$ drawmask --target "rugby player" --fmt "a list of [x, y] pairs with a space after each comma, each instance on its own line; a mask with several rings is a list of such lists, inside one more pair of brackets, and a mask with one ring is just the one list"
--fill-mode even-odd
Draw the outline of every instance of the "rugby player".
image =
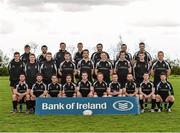
[[24, 54], [21, 55], [21, 60], [25, 63], [29, 62], [29, 58], [30, 52], [31, 49], [29, 45], [25, 45], [24, 48]]
[[[127, 52], [127, 45], [126, 44], [122, 44], [120, 50], [120, 51], [124, 51], [125, 52], [125, 56], [126, 60], [129, 60], [127, 61], [132, 62], [132, 55], [131, 54]], [[119, 52], [116, 57], [116, 62], [119, 58], [120, 54], [120, 52]]]
[[27, 84], [26, 83], [25, 79], [26, 79], [24, 74], [20, 74], [19, 78], [19, 82], [14, 88], [12, 97], [13, 103], [12, 101], [13, 105], [13, 113], [16, 113], [17, 111], [17, 106], [19, 102], [20, 104], [25, 102], [26, 104], [26, 109], [27, 107], [26, 113], [29, 113], [30, 109], [30, 97], [29, 92], [30, 92]]
[[93, 97], [93, 89], [92, 84], [89, 80], [88, 82], [88, 73], [86, 72], [82, 72], [82, 80], [78, 82], [80, 83], [77, 84], [77, 89], [76, 87], [77, 91], [77, 97]]
[[42, 53], [37, 57], [37, 61], [40, 67], [42, 64], [42, 63], [46, 61], [46, 56], [48, 49], [49, 48], [45, 45], [44, 44], [41, 48]]
[[149, 102], [151, 102], [151, 112], [154, 112], [155, 107], [156, 103], [155, 93], [155, 89], [153, 84], [154, 83], [150, 81], [149, 78], [149, 73], [144, 73], [143, 78], [144, 80], [143, 81], [140, 85], [140, 91], [139, 89], [140, 93], [139, 97], [140, 99], [141, 113], [144, 113], [145, 109], [144, 111], [144, 103]]
[[78, 62], [83, 59], [83, 42], [82, 44], [81, 42], [77, 44], [77, 49], [79, 50], [75, 53], [74, 58], [73, 58], [76, 65], [77, 67]]
[[171, 112], [171, 108], [174, 103], [175, 98], [174, 97], [174, 91], [172, 86], [170, 82], [167, 81], [167, 77], [165, 73], [161, 73], [160, 78], [161, 80], [157, 86], [156, 91], [156, 103], [158, 107], [158, 112], [161, 112], [162, 108], [161, 104], [164, 103], [164, 108], [167, 112]]

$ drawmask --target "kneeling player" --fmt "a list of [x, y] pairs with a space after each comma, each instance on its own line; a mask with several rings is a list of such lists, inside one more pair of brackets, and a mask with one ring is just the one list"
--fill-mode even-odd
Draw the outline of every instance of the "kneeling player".
[[78, 83], [77, 90], [77, 96], [80, 97], [93, 97], [93, 89], [92, 85], [90, 81], [88, 81], [88, 73], [86, 72], [82, 72], [82, 80]]
[[45, 97], [61, 97], [61, 93], [62, 89], [61, 91], [61, 86], [62, 85], [58, 84], [58, 79], [56, 75], [54, 75], [51, 77], [52, 83], [49, 84], [47, 90], [47, 96]]
[[115, 72], [113, 75], [112, 73], [112, 81], [109, 85], [109, 89], [110, 91], [109, 96], [117, 97], [118, 96], [122, 96], [122, 89], [120, 83], [118, 81], [118, 76]]
[[125, 88], [123, 88], [124, 95], [127, 96], [131, 96], [132, 97], [133, 96], [138, 97], [138, 90], [136, 86], [136, 83], [134, 81], [133, 76], [130, 72], [127, 76], [127, 83], [125, 84]]
[[25, 76], [24, 74], [20, 74], [19, 80], [20, 80], [18, 84], [16, 86], [13, 91], [13, 97], [12, 95], [13, 103], [13, 113], [16, 113], [17, 111], [17, 105], [18, 103], [22, 103], [26, 102], [27, 109], [26, 113], [29, 113], [30, 109], [30, 98], [28, 86], [25, 81]]
[[72, 75], [67, 75], [66, 78], [66, 82], [63, 86], [62, 95], [64, 97], [76, 97], [76, 86], [72, 81]]
[[[157, 94], [156, 97], [156, 101], [158, 108], [158, 112], [161, 112], [162, 109], [161, 104], [162, 103], [164, 102], [165, 103], [164, 105], [165, 109], [169, 112], [171, 112], [171, 107], [173, 104], [175, 99], [174, 98], [174, 93], [173, 88], [170, 82], [168, 82], [166, 78], [166, 74], [164, 73], [162, 73], [160, 77], [161, 81], [157, 86], [156, 93]], [[168, 107], [167, 105], [168, 103]]]
[[139, 96], [140, 100], [141, 112], [144, 113], [144, 102], [150, 102], [150, 100], [152, 105], [151, 108], [151, 112], [154, 112], [156, 102], [155, 95], [155, 91], [153, 83], [149, 80], [149, 73], [144, 73], [143, 77], [144, 79], [142, 83], [140, 85], [140, 94]]
[[36, 79], [36, 83], [32, 86], [31, 93], [31, 103], [32, 101], [31, 106], [31, 110], [34, 111], [35, 107], [35, 101], [37, 97], [40, 97], [44, 98], [47, 94], [46, 86], [43, 82], [43, 78], [41, 74], [37, 74]]
[[102, 73], [98, 73], [97, 76], [97, 81], [93, 83], [95, 84], [93, 84], [94, 90], [94, 97], [107, 97], [107, 95], [109, 94], [108, 91], [107, 87], [108, 89], [107, 83], [102, 79], [104, 78]]

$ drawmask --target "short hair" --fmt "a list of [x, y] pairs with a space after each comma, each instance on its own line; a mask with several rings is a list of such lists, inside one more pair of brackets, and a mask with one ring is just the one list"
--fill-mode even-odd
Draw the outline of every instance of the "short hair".
[[146, 75], [150, 76], [150, 73], [146, 72], [142, 75]]
[[23, 72], [21, 73], [20, 73], [19, 77], [23, 75], [24, 77], [25, 75], [25, 73]]
[[30, 53], [29, 57], [30, 56], [34, 56], [35, 58], [35, 54], [34, 53]]
[[16, 55], [20, 55], [20, 53], [18, 52], [14, 52], [14, 57]]
[[113, 73], [112, 76], [116, 75], [117, 76], [118, 76], [117, 73]]
[[102, 50], [101, 55], [103, 54], [107, 55], [107, 53], [103, 51]]
[[162, 51], [158, 51], [158, 54], [163, 54], [164, 56], [164, 52]]
[[30, 44], [29, 46], [28, 44], [23, 47], [25, 48], [30, 48]]
[[61, 42], [60, 45], [66, 45], [65, 42]]
[[99, 43], [95, 46], [97, 47], [98, 46], [103, 46], [103, 44]]
[[119, 54], [120, 56], [122, 53], [126, 54], [126, 52], [124, 51], [120, 51]]
[[102, 75], [104, 76], [103, 73], [99, 72], [98, 71], [97, 76]]
[[145, 55], [145, 53], [144, 52], [140, 52], [139, 55], [141, 54]]
[[145, 43], [144, 42], [140, 42], [139, 45], [144, 45], [145, 47]]
[[88, 49], [84, 49], [82, 52], [82, 53], [87, 52], [89, 53], [89, 50]]
[[84, 45], [82, 44], [84, 43], [80, 42], [76, 45]]
[[41, 48], [49, 48], [45, 45], [42, 45]]
[[50, 77], [55, 77], [53, 76], [58, 77], [56, 76], [58, 75], [54, 74]]
[[52, 53], [51, 52], [47, 52], [46, 55], [52, 55]]
[[161, 76], [163, 75], [166, 76], [168, 75], [164, 72], [163, 71], [160, 75]]
[[82, 72], [81, 76], [83, 74], [87, 74], [88, 75], [87, 71], [82, 71]]
[[67, 74], [66, 77], [67, 79], [67, 77], [71, 77], [72, 80], [72, 75], [71, 74]]
[[65, 55], [70, 55], [70, 56], [72, 55], [68, 52], [65, 52], [64, 56]]
[[122, 44], [121, 46], [128, 46], [126, 44]]
[[42, 77], [44, 76], [40, 73], [38, 73], [37, 72], [36, 77], [41, 76]]

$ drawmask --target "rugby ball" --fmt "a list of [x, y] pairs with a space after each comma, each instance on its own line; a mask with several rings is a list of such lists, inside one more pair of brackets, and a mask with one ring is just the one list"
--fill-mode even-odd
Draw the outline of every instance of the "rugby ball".
[[90, 110], [84, 110], [83, 113], [84, 116], [89, 116], [93, 114], [94, 113]]

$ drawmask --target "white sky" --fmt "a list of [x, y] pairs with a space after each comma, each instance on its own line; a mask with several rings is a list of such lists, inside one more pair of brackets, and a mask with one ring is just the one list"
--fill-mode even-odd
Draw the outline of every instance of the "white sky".
[[180, 58], [180, 14], [179, 16], [180, 8], [180, 0], [98, 0], [100, 1], [94, 0], [0, 0], [0, 49], [9, 56], [11, 56], [13, 51], [19, 50], [23, 54], [23, 46], [30, 42], [35, 42], [40, 45], [45, 44], [49, 47], [49, 51], [53, 53], [57, 52], [59, 48], [59, 44], [62, 40], [69, 46], [75, 45], [79, 42], [84, 42], [84, 48], [92, 49], [98, 43], [104, 44], [104, 49], [107, 50], [112, 47], [115, 47], [119, 41], [119, 37], [121, 34], [123, 42], [128, 44], [129, 49], [132, 54], [137, 50], [139, 41], [145, 41], [148, 46], [148, 50], [154, 54], [159, 50], [163, 50], [168, 57], [175, 59]]

